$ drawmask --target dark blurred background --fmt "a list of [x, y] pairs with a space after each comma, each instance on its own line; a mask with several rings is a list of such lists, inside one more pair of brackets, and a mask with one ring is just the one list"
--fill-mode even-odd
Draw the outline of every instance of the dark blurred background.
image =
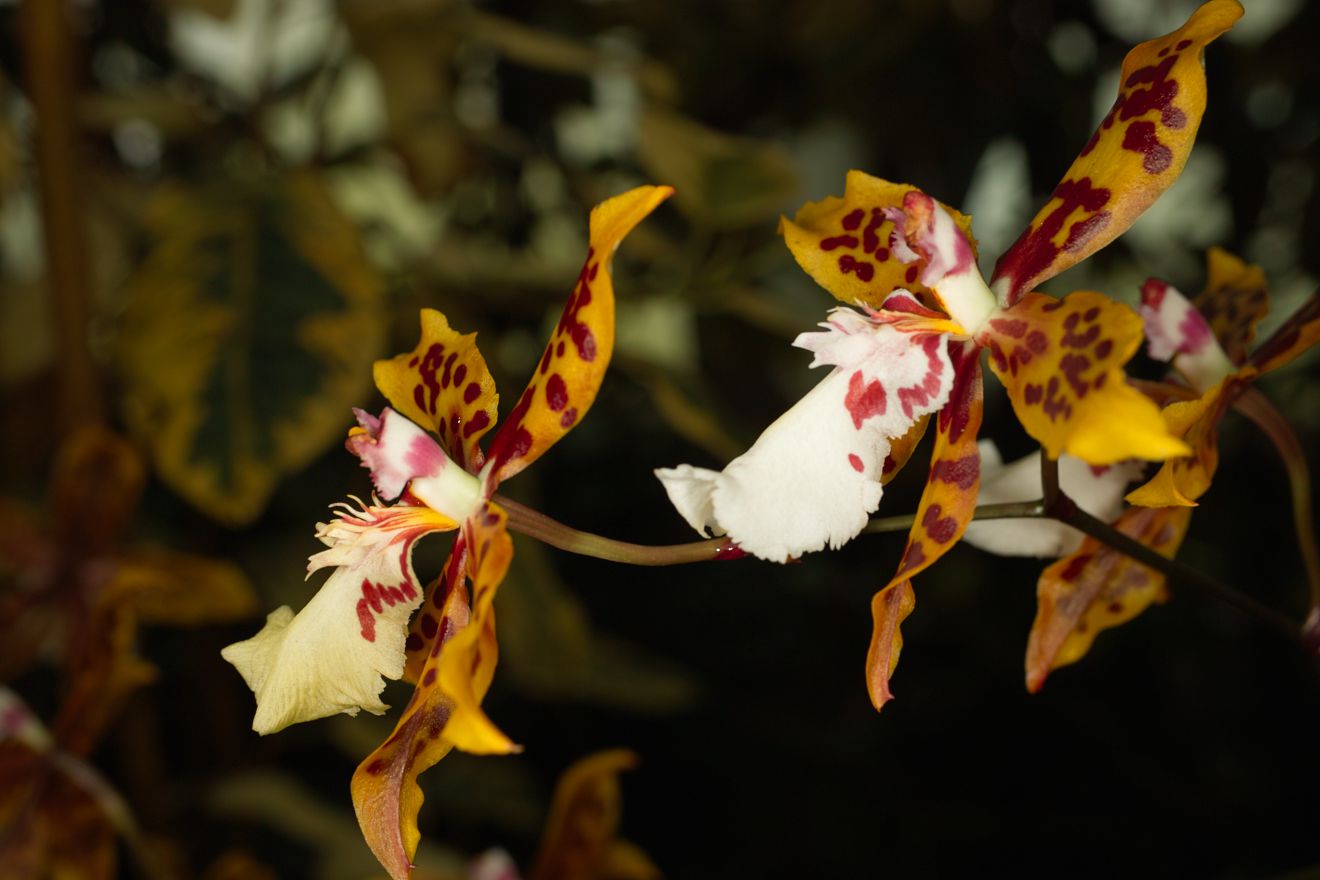
[[[366, 474], [340, 444], [353, 406], [379, 407], [369, 364], [415, 345], [418, 307], [433, 306], [479, 339], [509, 408], [579, 270], [591, 204], [644, 181], [676, 185], [679, 194], [626, 242], [616, 264], [620, 335], [614, 363], [590, 418], [503, 492], [575, 527], [645, 544], [692, 540], [649, 471], [683, 462], [719, 468], [817, 379], [789, 342], [834, 303], [798, 269], [775, 232], [777, 215], [841, 190], [849, 167], [915, 185], [972, 215], [986, 268], [1035, 212], [1114, 98], [1120, 60], [1132, 44], [1177, 28], [1196, 4], [1126, 0], [860, 0], [459, 2], [455, 0], [132, 0], [0, 4], [0, 360], [5, 429], [0, 435], [0, 673], [60, 744], [123, 796], [142, 849], [183, 876], [378, 877], [347, 797], [352, 768], [390, 731], [394, 716], [327, 719], [261, 738], [250, 732], [252, 696], [218, 649], [255, 631], [267, 610], [311, 596], [302, 572], [329, 503], [370, 490]], [[437, 871], [495, 844], [527, 863], [558, 773], [591, 750], [625, 745], [643, 761], [624, 781], [624, 833], [673, 878], [1016, 875], [1320, 876], [1320, 684], [1316, 664], [1253, 619], [1189, 592], [1100, 637], [1091, 653], [1029, 697], [1021, 670], [1042, 562], [1001, 559], [961, 546], [920, 579], [891, 704], [877, 716], [863, 686], [870, 597], [895, 567], [903, 538], [884, 534], [783, 567], [754, 561], [640, 570], [565, 554], [522, 539], [498, 604], [502, 659], [486, 710], [527, 751], [509, 759], [452, 755], [424, 776], [422, 867]], [[1125, 237], [1045, 289], [1097, 289], [1130, 302], [1150, 274], [1195, 293], [1205, 281], [1204, 249], [1218, 244], [1265, 268], [1274, 304], [1261, 338], [1317, 287], [1320, 6], [1297, 0], [1245, 0], [1246, 18], [1207, 52], [1210, 104], [1184, 177]], [[1300, 619], [1307, 603], [1283, 467], [1251, 424], [1229, 415], [1216, 484], [1196, 511], [1180, 559]], [[1258, 386], [1291, 420], [1314, 467], [1320, 434], [1320, 361], [1312, 354]], [[985, 431], [1011, 459], [1031, 447], [991, 381]], [[914, 465], [888, 488], [882, 513], [914, 510], [925, 468]], [[428, 538], [416, 557], [423, 577], [439, 571], [447, 541]], [[121, 850], [118, 871], [139, 877], [136, 857]], [[1139, 357], [1131, 371], [1154, 378], [1161, 368]], [[392, 683], [385, 701], [401, 707], [409, 691]]]

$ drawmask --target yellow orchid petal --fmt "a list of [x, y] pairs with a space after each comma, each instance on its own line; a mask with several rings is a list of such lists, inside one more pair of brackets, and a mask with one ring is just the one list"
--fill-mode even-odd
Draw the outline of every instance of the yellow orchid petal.
[[318, 536], [329, 548], [309, 559], [309, 573], [327, 565], [336, 569], [296, 617], [287, 605], [269, 614], [266, 626], [253, 638], [225, 647], [221, 656], [236, 667], [254, 693], [258, 704], [252, 727], [264, 736], [297, 722], [343, 713], [356, 715], [360, 708], [379, 715], [388, 708], [379, 699], [386, 678], [397, 679], [403, 674], [407, 620], [423, 598], [410, 560], [417, 539], [432, 532], [454, 529], [455, 523], [429, 508], [402, 506], [353, 508], [344, 504], [335, 520], [318, 528]]
[[1065, 452], [1096, 466], [1131, 458], [1158, 460], [1191, 453], [1189, 447], [1169, 433], [1155, 404], [1126, 383], [1122, 367], [1134, 354], [1142, 339], [1142, 320], [1131, 309], [1096, 292], [1076, 292], [1060, 300], [1033, 292], [986, 323], [976, 340], [990, 349], [990, 366], [1006, 387], [1014, 410], [1025, 429], [1054, 459]]
[[1187, 160], [1206, 105], [1206, 82], [1202, 59], [1203, 48], [1233, 26], [1244, 10], [1236, 0], [1211, 0], [1198, 8], [1183, 26], [1171, 34], [1139, 44], [1129, 52], [1122, 65], [1119, 94], [1113, 106], [1045, 204], [1021, 236], [997, 262], [991, 282], [1003, 305], [1011, 305], [1027, 292], [1095, 252], [1126, 230], [1179, 176]]
[[1250, 356], [1249, 362], [1262, 374], [1282, 367], [1320, 341], [1320, 295], [1313, 295], [1300, 309], [1287, 319], [1283, 325]]
[[878, 711], [892, 697], [889, 680], [897, 664], [903, 641], [899, 626], [916, 605], [910, 579], [931, 565], [956, 544], [974, 515], [980, 480], [980, 460], [976, 442], [983, 415], [982, 378], [977, 348], [969, 344], [949, 348], [955, 370], [954, 386], [948, 402], [936, 417], [936, 434], [929, 475], [899, 568], [889, 584], [872, 598], [873, 632], [866, 663], [866, 677], [871, 700]]
[[[450, 644], [437, 657], [438, 687], [453, 703], [453, 710], [444, 736], [462, 751], [477, 754], [506, 754], [520, 749], [492, 723], [480, 706], [493, 678], [498, 656], [493, 600], [512, 559], [512, 542], [507, 532], [507, 514], [491, 501], [464, 524], [464, 532], [469, 554], [468, 569], [471, 588], [472, 621], [454, 636]], [[422, 684], [426, 683], [427, 670], [423, 672]]]
[[407, 879], [420, 837], [416, 819], [424, 798], [416, 778], [455, 748], [478, 754], [505, 754], [520, 749], [492, 724], [480, 706], [493, 677], [499, 651], [495, 639], [493, 598], [512, 558], [512, 544], [506, 529], [507, 515], [490, 501], [463, 525], [462, 545], [453, 555], [466, 560], [472, 603], [459, 582], [443, 596], [437, 626], [415, 693], [390, 737], [358, 766], [350, 786], [354, 805], [366, 842], [393, 879]]
[[445, 452], [464, 469], [476, 473], [483, 461], [479, 440], [495, 424], [498, 408], [498, 396], [493, 378], [476, 344], [476, 333], [463, 335], [450, 328], [446, 316], [434, 309], [421, 309], [421, 337], [413, 351], [374, 363], [373, 374], [378, 388], [394, 409], [411, 421], [435, 431]]
[[917, 446], [924, 437], [930, 421], [930, 415], [927, 414], [918, 419], [906, 433], [899, 437], [892, 440], [889, 452], [882, 466], [881, 481], [882, 485], [887, 484], [902, 470], [914, 452]]
[[[1026, 664], [1027, 688], [1034, 693], [1040, 689], [1050, 671], [1083, 658], [1100, 631], [1123, 624], [1165, 596], [1165, 576], [1127, 556], [1088, 537], [1077, 552], [1047, 567], [1038, 583], [1038, 609], [1028, 642]], [[1130, 508], [1113, 524], [1119, 531], [1172, 559], [1187, 532], [1191, 511], [1184, 507], [1172, 508]]]
[[[831, 197], [804, 205], [792, 221], [781, 217], [780, 231], [799, 265], [818, 283], [838, 299], [850, 305], [859, 303], [878, 308], [895, 289], [903, 288], [935, 302], [933, 292], [919, 281], [920, 263], [902, 263], [892, 251], [891, 240], [894, 224], [885, 215], [886, 210], [902, 208], [904, 195], [918, 190], [910, 185], [892, 183], [855, 170], [847, 173], [844, 197]], [[975, 251], [970, 218], [944, 205]]]
[[591, 211], [588, 255], [575, 286], [531, 380], [491, 444], [489, 457], [496, 463], [495, 482], [511, 477], [533, 462], [580, 421], [594, 401], [612, 354], [615, 334], [614, 318], [615, 302], [610, 269], [614, 253], [631, 230], [674, 192], [670, 186], [642, 186], [601, 203]]
[[1207, 282], [1203, 291], [1194, 299], [1193, 304], [1206, 320], [1220, 345], [1233, 363], [1239, 365], [1243, 364], [1255, 335], [1256, 325], [1269, 311], [1268, 287], [1263, 271], [1259, 266], [1246, 263], [1238, 257], [1218, 247], [1211, 247], [1207, 254]]
[[1184, 440], [1193, 450], [1193, 455], [1168, 459], [1152, 479], [1126, 496], [1128, 502], [1135, 505], [1157, 508], [1180, 506], [1191, 507], [1209, 488], [1218, 464], [1217, 427], [1232, 400], [1245, 382], [1239, 377], [1228, 377], [1195, 400], [1174, 402], [1165, 407], [1162, 414], [1170, 434]]

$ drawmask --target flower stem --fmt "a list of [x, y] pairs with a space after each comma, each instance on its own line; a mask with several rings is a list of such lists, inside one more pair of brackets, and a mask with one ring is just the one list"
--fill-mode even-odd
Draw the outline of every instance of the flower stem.
[[1165, 575], [1172, 584], [1196, 590], [1247, 613], [1294, 641], [1301, 637], [1301, 629], [1289, 617], [1222, 583], [1184, 564], [1164, 556], [1153, 549], [1122, 533], [1083, 510], [1060, 488], [1058, 480], [1058, 461], [1042, 454], [1041, 474], [1044, 493], [1043, 505], [1046, 515], [1079, 530], [1102, 543]]
[[1289, 423], [1264, 395], [1254, 389], [1248, 388], [1235, 401], [1234, 408], [1253, 422], [1274, 444], [1287, 471], [1293, 504], [1293, 515], [1299, 548], [1307, 574], [1310, 591], [1310, 604], [1313, 614], [1320, 610], [1320, 549], [1317, 545], [1311, 493], [1311, 479], [1305, 453], [1299, 439]]
[[507, 512], [510, 529], [565, 551], [606, 560], [637, 565], [659, 566], [741, 558], [745, 554], [729, 539], [721, 538], [676, 545], [642, 545], [619, 541], [571, 528], [541, 513], [497, 493], [493, 500]]

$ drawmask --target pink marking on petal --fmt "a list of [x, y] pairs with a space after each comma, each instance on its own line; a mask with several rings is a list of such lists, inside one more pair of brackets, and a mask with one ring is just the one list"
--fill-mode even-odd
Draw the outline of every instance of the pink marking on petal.
[[856, 472], [861, 473], [864, 471], [864, 464], [861, 458], [857, 455], [853, 453], [849, 453], [848, 458], [849, 463]]

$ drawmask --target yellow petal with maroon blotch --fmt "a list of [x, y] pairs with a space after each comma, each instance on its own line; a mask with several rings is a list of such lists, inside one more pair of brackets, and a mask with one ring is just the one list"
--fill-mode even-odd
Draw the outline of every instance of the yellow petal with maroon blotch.
[[934, 563], [959, 540], [974, 515], [980, 480], [980, 460], [976, 442], [983, 415], [982, 378], [978, 351], [971, 343], [951, 343], [949, 353], [954, 366], [954, 385], [946, 406], [936, 415], [936, 433], [929, 474], [899, 568], [889, 584], [872, 598], [873, 631], [866, 664], [867, 685], [873, 704], [878, 711], [892, 696], [888, 682], [897, 664], [902, 642], [899, 626], [915, 605], [910, 579]]
[[1076, 292], [1062, 299], [1031, 293], [986, 323], [976, 340], [990, 350], [990, 366], [1005, 386], [1020, 423], [1053, 459], [1066, 452], [1093, 465], [1111, 464], [1127, 458], [1158, 460], [1191, 453], [1189, 448], [1169, 432], [1155, 404], [1126, 383], [1122, 367], [1133, 356], [1142, 339], [1142, 320], [1131, 309], [1096, 292]]
[[991, 283], [1002, 304], [1014, 304], [1022, 295], [1103, 247], [1127, 229], [1179, 176], [1189, 156], [1206, 104], [1206, 82], [1202, 58], [1204, 48], [1231, 27], [1243, 13], [1237, 0], [1211, 0], [1201, 6], [1181, 28], [1171, 34], [1139, 44], [1129, 52], [1122, 65], [1119, 93], [1114, 105], [1022, 236], [998, 259]]
[[[1026, 665], [1027, 688], [1034, 693], [1039, 690], [1050, 671], [1083, 658], [1100, 631], [1125, 623], [1165, 596], [1165, 576], [1128, 556], [1088, 537], [1077, 552], [1047, 567], [1038, 583], [1038, 609], [1028, 642]], [[1172, 559], [1186, 534], [1192, 512], [1188, 507], [1169, 508], [1130, 508], [1113, 524], [1120, 532]]]
[[1246, 263], [1238, 257], [1218, 247], [1211, 247], [1207, 253], [1207, 282], [1203, 291], [1192, 302], [1209, 325], [1220, 345], [1233, 363], [1239, 365], [1244, 362], [1255, 335], [1256, 324], [1269, 312], [1268, 288], [1263, 271], [1259, 266]]
[[420, 837], [416, 819], [424, 798], [416, 778], [455, 748], [479, 754], [504, 754], [519, 749], [492, 724], [480, 706], [493, 676], [497, 658], [492, 600], [512, 557], [512, 545], [506, 530], [506, 514], [489, 502], [463, 525], [466, 566], [472, 598], [470, 602], [460, 580], [441, 579], [443, 592], [434, 637], [429, 640], [426, 661], [412, 698], [390, 737], [357, 767], [350, 788], [357, 818], [370, 848], [394, 880], [407, 879]]
[[630, 231], [674, 192], [670, 186], [643, 186], [603, 202], [592, 209], [589, 226], [589, 248], [585, 263], [534, 374], [490, 446], [490, 459], [495, 463], [494, 482], [509, 478], [533, 462], [581, 420], [595, 399], [611, 357], [615, 335], [615, 301], [610, 269], [614, 253]]
[[1152, 479], [1126, 496], [1128, 503], [1145, 507], [1195, 506], [1198, 498], [1208, 490], [1218, 464], [1217, 427], [1228, 407], [1244, 383], [1237, 376], [1227, 378], [1195, 400], [1175, 402], [1165, 407], [1162, 414], [1170, 433], [1184, 440], [1193, 451], [1192, 455], [1168, 459]]
[[[780, 231], [799, 265], [818, 283], [838, 299], [848, 304], [862, 303], [878, 309], [895, 289], [904, 288], [934, 303], [933, 292], [919, 281], [921, 263], [904, 263], [892, 252], [890, 238], [895, 226], [884, 211], [901, 208], [905, 195], [917, 189], [909, 185], [892, 183], [855, 170], [847, 173], [844, 197], [831, 197], [804, 205], [792, 221], [781, 217]], [[944, 205], [974, 249], [970, 218]]]
[[446, 316], [434, 309], [421, 309], [421, 339], [414, 351], [374, 363], [373, 373], [376, 384], [393, 408], [413, 422], [435, 431], [445, 452], [465, 470], [475, 473], [482, 465], [481, 437], [494, 425], [498, 410], [498, 397], [494, 381], [476, 344], [476, 333], [463, 335], [450, 328]]

